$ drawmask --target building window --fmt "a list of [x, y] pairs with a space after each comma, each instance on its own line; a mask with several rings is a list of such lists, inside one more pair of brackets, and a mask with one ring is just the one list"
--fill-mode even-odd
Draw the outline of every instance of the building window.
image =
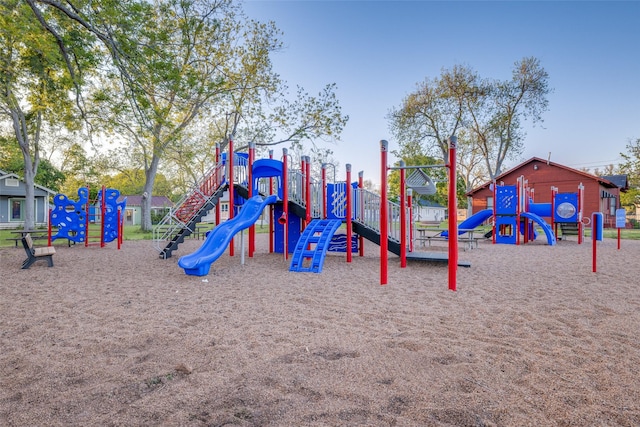
[[5, 185], [8, 187], [18, 187], [19, 185], [19, 180], [14, 178], [6, 178], [5, 181]]
[[24, 199], [9, 199], [10, 215], [10, 221], [20, 222], [24, 221]]
[[486, 204], [487, 202], [486, 208], [493, 208], [493, 196], [488, 196], [486, 199]]
[[229, 209], [229, 207], [228, 203], [222, 203], [221, 206], [221, 213], [228, 213]]
[[610, 203], [609, 201], [610, 208], [609, 206], [610, 214], [611, 215], [615, 215], [615, 213], [617, 206], [617, 201], [615, 197], [613, 197], [609, 199]]

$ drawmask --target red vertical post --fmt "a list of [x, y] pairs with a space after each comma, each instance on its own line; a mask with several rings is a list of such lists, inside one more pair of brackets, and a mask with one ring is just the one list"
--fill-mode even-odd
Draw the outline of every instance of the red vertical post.
[[284, 256], [285, 262], [288, 258], [288, 195], [288, 153], [286, 148], [283, 148], [283, 181], [282, 185], [283, 191], [283, 213], [284, 219], [283, 230], [284, 234], [283, 238]]
[[581, 182], [578, 187], [578, 221], [579, 219], [578, 226], [578, 244], [582, 244], [583, 240], [583, 223], [582, 221], [583, 207], [584, 186]]
[[621, 248], [621, 230], [618, 226], [617, 231], [617, 250], [620, 250]]
[[596, 233], [597, 235], [598, 226], [597, 221], [599, 220], [598, 216], [596, 212], [594, 212], [591, 219], [592, 223], [591, 237], [592, 241], [592, 272], [597, 272], [597, 238]]
[[48, 246], [52, 246], [52, 230], [51, 223], [52, 209], [50, 208], [48, 212], [48, 231], [47, 235], [48, 239]]
[[406, 268], [407, 263], [406, 256], [407, 241], [406, 234], [406, 181], [406, 175], [405, 162], [400, 160], [400, 198], [399, 196], [400, 213], [399, 217], [400, 223], [400, 254], [401, 268]]
[[[217, 178], [218, 176], [218, 171], [221, 166], [220, 163], [221, 157], [220, 148], [220, 144], [216, 142], [215, 153], [216, 172], [215, 174]], [[219, 200], [217, 204], [216, 202], [215, 211], [215, 226], [219, 225], [220, 221], [221, 209]], [[221, 184], [221, 180], [217, 180], [216, 184], [218, 185]]]
[[106, 205], [106, 189], [104, 185], [103, 184], [101, 191], [102, 196], [101, 197], [101, 221], [100, 230], [101, 228], [100, 235], [100, 247], [104, 247], [105, 245], [104, 234], [105, 223]]
[[120, 227], [121, 219], [121, 210], [119, 207], [117, 210], [117, 223], [116, 227], [117, 233], [117, 249], [120, 250], [121, 248], [121, 225]]
[[327, 219], [327, 191], [326, 168], [326, 163], [323, 163], [321, 169], [321, 175], [322, 197], [322, 219]]
[[311, 160], [309, 156], [305, 156], [305, 196], [306, 212], [306, 216], [305, 225], [307, 225], [311, 222], [312, 218], [312, 206], [311, 183]]
[[352, 198], [351, 175], [351, 164], [346, 164], [346, 259], [347, 263], [352, 263]]
[[88, 186], [87, 187], [87, 201], [85, 205], [85, 238], [84, 236], [85, 243], [85, 247], [88, 247], [89, 242], [89, 238], [90, 210], [91, 199], [90, 198], [90, 190]]
[[385, 139], [380, 141], [381, 161], [381, 180], [380, 184], [381, 188], [380, 201], [380, 257], [381, 261], [380, 276], [380, 285], [386, 285], [388, 280], [388, 236], [387, 207], [387, 169], [388, 143]]
[[[364, 172], [360, 170], [359, 175], [358, 186], [359, 192], [358, 190], [359, 197], [357, 202], [360, 213], [360, 220], [364, 220], [364, 206], [363, 193], [364, 183], [363, 176]], [[359, 256], [362, 257], [364, 256], [364, 237], [361, 235], [359, 235], [358, 240], [359, 240], [358, 244], [359, 250]]]
[[554, 220], [555, 214], [555, 200], [557, 192], [557, 188], [553, 186], [551, 186], [551, 210], [550, 225], [551, 229], [554, 233], [554, 234], [557, 239], [557, 225]]
[[492, 244], [496, 244], [497, 239], [496, 238], [496, 233], [498, 232], [497, 221], [497, 182], [494, 180], [492, 184], [493, 188], [493, 213], [492, 240]]
[[519, 230], [521, 219], [520, 215], [521, 211], [521, 200], [522, 196], [521, 185], [521, 180], [522, 176], [517, 179], [516, 190], [516, 198], [517, 202], [516, 207], [516, 218], [515, 229], [516, 245], [520, 245], [520, 235]]
[[[228, 211], [229, 215], [229, 220], [233, 219], [234, 215], [234, 207], [235, 203], [234, 198], [234, 186], [235, 182], [234, 177], [234, 163], [235, 163], [233, 147], [233, 142], [232, 138], [229, 138], [228, 145], [228, 149], [227, 168], [229, 176], [229, 184], [228, 188], [229, 198], [229, 207]], [[229, 255], [234, 257], [234, 238], [231, 238], [229, 245]]]
[[[249, 198], [253, 197], [253, 175], [252, 171], [253, 165], [255, 158], [255, 143], [250, 141], [249, 145], [248, 166], [247, 174], [248, 178], [248, 194]], [[249, 237], [248, 250], [248, 255], [250, 258], [253, 257], [255, 250], [255, 226], [253, 223], [249, 228], [248, 239]]]
[[[274, 213], [273, 204], [269, 204], [269, 253], [274, 253]], [[273, 195], [273, 177], [269, 177], [269, 195]], [[273, 151], [271, 148], [269, 151], [269, 159], [273, 159]]]
[[407, 193], [407, 199], [408, 211], [409, 221], [408, 219], [409, 227], [409, 252], [413, 252], [414, 248], [413, 247], [413, 237], [414, 233], [413, 228], [413, 219], [412, 198], [412, 194], [413, 190], [408, 188]]
[[456, 292], [457, 284], [458, 244], [457, 207], [457, 180], [456, 157], [457, 139], [454, 135], [449, 138], [449, 157], [448, 161], [449, 183], [448, 206], [449, 213], [448, 226], [449, 238], [448, 253], [449, 257], [448, 266], [448, 273], [449, 289]]

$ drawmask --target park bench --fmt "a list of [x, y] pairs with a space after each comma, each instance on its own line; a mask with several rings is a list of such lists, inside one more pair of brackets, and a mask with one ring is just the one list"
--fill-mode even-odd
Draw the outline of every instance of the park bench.
[[21, 240], [28, 258], [22, 263], [22, 269], [27, 269], [35, 262], [40, 259], [47, 260], [49, 268], [53, 266], [53, 260], [52, 258], [55, 253], [55, 249], [53, 246], [37, 247], [33, 248], [33, 241], [31, 236], [28, 232]]

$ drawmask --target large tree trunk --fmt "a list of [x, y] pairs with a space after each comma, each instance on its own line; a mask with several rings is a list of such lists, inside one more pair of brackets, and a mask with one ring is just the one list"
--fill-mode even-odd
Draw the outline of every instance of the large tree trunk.
[[[31, 142], [28, 132], [27, 121], [25, 114], [15, 103], [15, 107], [11, 111], [12, 122], [17, 140], [23, 155], [24, 165], [25, 196], [24, 213], [24, 230], [31, 230], [35, 228], [35, 177], [39, 161], [38, 141], [41, 117], [37, 114], [36, 132]], [[30, 147], [32, 143], [34, 146], [34, 156], [32, 159]]]
[[141, 211], [142, 209], [142, 218], [141, 229], [144, 231], [151, 231], [153, 227], [152, 222], [151, 215], [153, 188], [160, 160], [158, 155], [154, 154], [148, 169], [145, 170], [145, 184], [143, 190]]
[[25, 182], [25, 189], [24, 222], [24, 230], [31, 230], [35, 228], [35, 198], [34, 179], [34, 175], [30, 169], [25, 167], [25, 174], [24, 178]]

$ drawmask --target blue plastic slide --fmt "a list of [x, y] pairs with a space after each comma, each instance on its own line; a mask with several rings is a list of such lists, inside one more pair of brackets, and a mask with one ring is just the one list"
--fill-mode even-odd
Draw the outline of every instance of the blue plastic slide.
[[221, 256], [226, 251], [227, 247], [236, 233], [253, 225], [259, 218], [263, 210], [268, 204], [274, 204], [277, 200], [277, 195], [271, 195], [264, 199], [262, 196], [255, 196], [245, 202], [237, 216], [218, 225], [209, 233], [204, 243], [199, 249], [192, 253], [181, 257], [178, 262], [179, 266], [184, 269], [187, 275], [203, 276], [208, 274], [211, 264]]
[[[458, 234], [460, 235], [470, 230], [474, 229], [480, 225], [493, 215], [493, 209], [486, 209], [476, 213], [465, 220], [459, 224], [458, 229], [459, 229]], [[445, 230], [441, 234], [442, 236], [447, 237], [449, 232]]]
[[550, 225], [539, 216], [533, 213], [526, 212], [521, 213], [521, 217], [524, 217], [530, 219], [535, 222], [539, 224], [543, 230], [547, 238], [548, 243], [551, 247], [556, 244], [556, 239], [553, 231]]

